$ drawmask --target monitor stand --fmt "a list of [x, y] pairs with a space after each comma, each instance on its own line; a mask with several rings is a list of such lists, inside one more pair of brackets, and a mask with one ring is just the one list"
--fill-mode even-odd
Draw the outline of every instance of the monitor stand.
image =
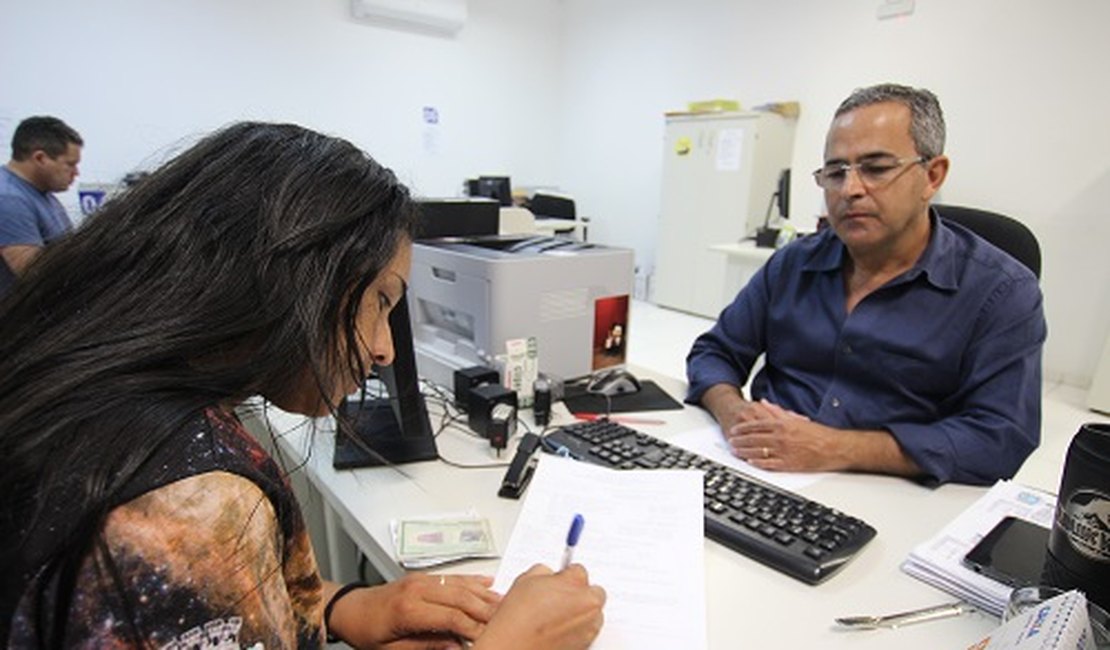
[[755, 238], [756, 246], [760, 248], [775, 248], [780, 229], [765, 227], [761, 227], [757, 232]]
[[[356, 400], [341, 402], [340, 409], [353, 423], [353, 433], [358, 436], [359, 442], [351, 440], [349, 435], [341, 432], [337, 433], [333, 466], [337, 469], [383, 466], [438, 459], [438, 453], [434, 437], [431, 432], [425, 403], [422, 395], [419, 400], [419, 414], [416, 419], [422, 431], [403, 434], [389, 399], [368, 399], [360, 405]], [[380, 458], [366, 451], [365, 446], [379, 454]]]

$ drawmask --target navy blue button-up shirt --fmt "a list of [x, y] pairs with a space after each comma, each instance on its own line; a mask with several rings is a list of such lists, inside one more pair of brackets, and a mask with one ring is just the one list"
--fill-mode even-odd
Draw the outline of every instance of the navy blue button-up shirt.
[[864, 298], [848, 315], [842, 267], [848, 252], [830, 228], [777, 251], [722, 313], [714, 327], [696, 340], [687, 359], [690, 403], [697, 403], [709, 387], [721, 383], [743, 386], [760, 354], [766, 353], [765, 364], [752, 383], [752, 399], [764, 398], [836, 429], [886, 429], [925, 473], [928, 483], [958, 482], [984, 484], [1013, 475], [1039, 442], [1041, 421], [1041, 348], [1047, 332], [1037, 278], [1026, 267], [961, 226], [932, 217], [932, 233], [926, 250], [912, 268]]

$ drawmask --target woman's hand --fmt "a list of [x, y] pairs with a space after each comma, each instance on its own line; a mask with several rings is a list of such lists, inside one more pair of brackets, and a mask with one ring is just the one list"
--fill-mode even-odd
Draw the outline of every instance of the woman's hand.
[[516, 579], [480, 638], [473, 646], [473, 650], [513, 650], [523, 648], [531, 650], [578, 650], [587, 648], [599, 633], [603, 622], [602, 609], [606, 599], [605, 591], [600, 586], [590, 586], [586, 569], [576, 564], [557, 574], [542, 565], [536, 565]]
[[492, 579], [480, 576], [411, 574], [383, 585], [351, 591], [335, 603], [330, 616], [330, 632], [356, 648], [427, 649], [462, 648], [461, 639], [472, 640], [480, 636], [497, 608], [500, 596], [489, 589]]

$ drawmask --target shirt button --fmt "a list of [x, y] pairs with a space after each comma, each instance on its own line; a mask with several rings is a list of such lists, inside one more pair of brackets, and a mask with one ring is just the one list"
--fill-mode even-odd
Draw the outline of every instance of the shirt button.
[[831, 404], [833, 408], [839, 408], [841, 403], [839, 399], [834, 397], [831, 401]]

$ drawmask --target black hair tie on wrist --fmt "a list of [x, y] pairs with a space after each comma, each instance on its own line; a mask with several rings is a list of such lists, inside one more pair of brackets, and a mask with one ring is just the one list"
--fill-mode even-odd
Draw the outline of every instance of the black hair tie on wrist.
[[351, 591], [361, 588], [369, 587], [368, 583], [359, 581], [346, 584], [338, 589], [331, 597], [325, 606], [323, 614], [323, 622], [327, 632], [326, 639], [328, 643], [335, 643], [341, 640], [332, 634], [330, 623], [330, 619], [332, 611], [337, 602]]

